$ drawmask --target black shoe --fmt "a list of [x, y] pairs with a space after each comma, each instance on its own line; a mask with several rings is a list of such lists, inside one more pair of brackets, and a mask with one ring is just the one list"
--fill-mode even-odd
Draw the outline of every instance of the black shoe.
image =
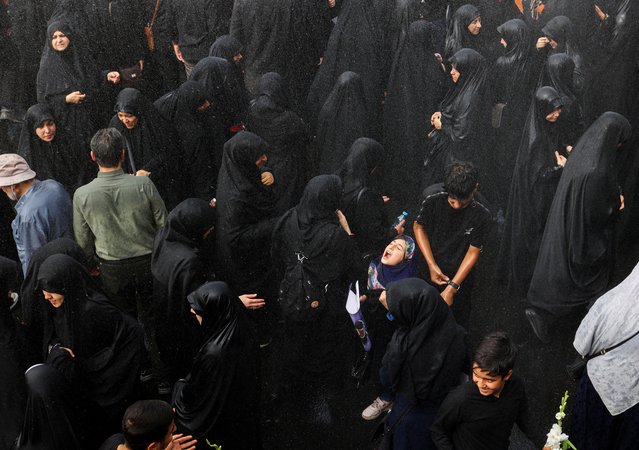
[[547, 344], [551, 342], [549, 329], [546, 321], [538, 312], [531, 308], [526, 308], [525, 313], [526, 317], [538, 339], [544, 343]]

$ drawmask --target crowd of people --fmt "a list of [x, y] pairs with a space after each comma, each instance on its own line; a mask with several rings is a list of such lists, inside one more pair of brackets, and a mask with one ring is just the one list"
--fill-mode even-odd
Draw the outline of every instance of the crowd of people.
[[476, 267], [488, 242], [498, 243], [495, 279], [504, 286], [499, 302], [518, 302], [535, 339], [550, 344], [558, 321], [583, 318], [573, 342], [583, 364], [573, 415], [571, 440], [579, 450], [633, 449], [639, 437], [638, 268], [612, 290], [615, 257], [639, 237], [639, 179], [638, 40], [639, 6], [630, 0], [467, 0], [219, 0], [5, 0], [0, 3], [0, 185], [0, 261], [1, 449], [263, 449], [263, 421], [271, 419], [273, 405], [292, 399], [302, 406], [298, 419], [313, 449], [315, 433], [338, 444], [341, 428], [333, 408], [345, 391], [367, 383], [379, 394], [360, 414], [363, 420], [381, 420], [376, 443], [363, 442], [360, 448], [506, 450], [515, 423], [540, 449], [544, 442], [532, 432], [525, 378], [513, 373], [519, 346], [503, 331], [493, 331], [474, 343], [469, 338]]

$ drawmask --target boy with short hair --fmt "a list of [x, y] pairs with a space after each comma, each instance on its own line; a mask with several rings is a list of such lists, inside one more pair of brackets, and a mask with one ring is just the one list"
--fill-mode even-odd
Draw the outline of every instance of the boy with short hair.
[[504, 332], [496, 332], [488, 335], [480, 343], [475, 353], [472, 365], [472, 380], [458, 387], [447, 396], [441, 406], [431, 430], [432, 439], [439, 450], [507, 450], [509, 446], [509, 438], [514, 422], [526, 433], [528, 418], [524, 381], [512, 374], [517, 348]]

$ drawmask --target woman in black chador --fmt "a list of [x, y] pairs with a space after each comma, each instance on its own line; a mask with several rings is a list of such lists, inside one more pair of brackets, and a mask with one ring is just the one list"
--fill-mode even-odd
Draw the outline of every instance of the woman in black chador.
[[116, 115], [111, 119], [110, 126], [118, 129], [124, 138], [125, 150], [124, 169], [126, 173], [134, 174], [138, 173], [150, 176], [169, 208], [176, 203], [175, 192], [177, 183], [173, 172], [177, 172], [177, 164], [181, 159], [179, 152], [179, 147], [174, 137], [173, 129], [170, 123], [164, 119], [154, 105], [144, 97], [139, 90], [132, 88], [125, 88], [118, 95], [114, 111]]
[[566, 160], [564, 155], [556, 153], [559, 149], [557, 122], [563, 107], [562, 98], [555, 89], [546, 86], [537, 90], [524, 128], [521, 142], [517, 155], [506, 215], [505, 229], [501, 245], [498, 268], [498, 277], [506, 281], [510, 292], [518, 299], [525, 299], [536, 260], [548, 213]]
[[454, 84], [448, 92], [440, 106], [440, 110], [433, 113], [431, 117], [431, 123], [435, 129], [429, 134], [430, 139], [424, 161], [422, 180], [422, 188], [443, 181], [445, 167], [452, 160], [480, 162], [484, 159], [482, 153], [482, 139], [487, 130], [489, 117], [486, 84], [487, 69], [485, 59], [478, 53], [471, 49], [462, 49], [449, 59], [451, 66], [451, 76]]
[[267, 143], [261, 138], [253, 133], [242, 131], [225, 143], [222, 165], [219, 172], [217, 189], [216, 262], [216, 272], [219, 278], [227, 281], [233, 290], [239, 294], [251, 294], [256, 293], [266, 300], [268, 307], [274, 296], [273, 268], [270, 260], [271, 234], [277, 218], [275, 209], [276, 197], [270, 185], [273, 177], [269, 172], [259, 173], [267, 160]]
[[411, 23], [395, 57], [387, 89], [387, 96], [384, 103], [384, 146], [387, 152], [383, 174], [386, 191], [395, 207], [406, 209], [413, 204], [417, 204], [419, 195], [419, 187], [410, 181], [418, 179], [423, 162], [428, 133], [432, 127], [427, 118], [437, 108], [446, 92], [449, 80], [435, 56], [436, 50], [436, 36], [439, 29], [429, 22], [421, 20]]
[[38, 179], [53, 179], [61, 183], [71, 196], [75, 190], [87, 181], [81, 176], [86, 174], [87, 168], [83, 163], [83, 159], [77, 155], [88, 152], [88, 148], [80, 149], [72, 147], [76, 144], [75, 139], [68, 139], [62, 127], [58, 128], [56, 121], [49, 107], [44, 104], [36, 104], [29, 108], [25, 116], [21, 134], [18, 153], [26, 160], [31, 168], [36, 172]]
[[550, 210], [528, 294], [528, 302], [533, 306], [525, 311], [537, 336], [543, 341], [549, 341], [548, 327], [555, 319], [573, 313], [591, 304], [607, 289], [614, 263], [612, 249], [614, 238], [614, 228], [618, 212], [623, 206], [623, 198], [620, 194], [615, 163], [619, 146], [630, 138], [631, 127], [627, 119], [617, 113], [607, 111], [591, 125], [576, 145], [562, 175]]
[[575, 65], [573, 76], [573, 81], [576, 92], [584, 93], [587, 74], [587, 61], [585, 61], [581, 51], [577, 48], [577, 44], [574, 38], [573, 25], [570, 19], [565, 16], [557, 16], [550, 20], [541, 31], [542, 35], [551, 41], [546, 47], [547, 54], [551, 55], [559, 53], [565, 53], [574, 61]]
[[356, 73], [348, 71], [341, 74], [321, 110], [317, 121], [316, 138], [314, 145], [315, 149], [315, 159], [318, 164], [318, 170], [320, 174], [334, 173], [339, 169], [346, 158], [350, 147], [354, 140], [360, 137], [370, 136], [370, 125], [362, 78]]
[[574, 71], [575, 65], [573, 59], [565, 53], [558, 53], [549, 56], [543, 69], [539, 82], [539, 86], [550, 86], [554, 88], [562, 98], [563, 105], [562, 110], [562, 114], [558, 123], [559, 142], [562, 148], [570, 147], [574, 146], [585, 130], [583, 107], [583, 94], [578, 92], [574, 84]]
[[491, 71], [493, 144], [491, 161], [485, 169], [486, 181], [492, 184], [489, 188], [491, 200], [504, 207], [507, 200], [507, 192], [504, 188], [510, 185], [511, 177], [516, 158], [516, 150], [519, 144], [536, 79], [533, 73], [533, 43], [530, 28], [522, 19], [512, 19], [500, 25], [497, 29], [505, 52], [497, 60]]
[[[19, 448], [59, 448], [55, 445], [49, 446], [37, 443], [55, 441], [57, 434], [54, 424], [60, 417], [56, 409], [66, 409], [65, 404], [72, 398], [76, 411], [80, 413], [77, 420], [65, 425], [75, 430], [77, 441], [85, 443], [79, 448], [96, 448], [117, 426], [127, 405], [135, 400], [137, 383], [144, 346], [142, 330], [138, 324], [111, 304], [103, 294], [96, 290], [86, 271], [77, 261], [66, 255], [52, 255], [42, 265], [38, 274], [38, 284], [48, 305], [49, 320], [45, 325], [45, 343], [48, 353], [45, 366], [36, 366], [26, 373], [27, 383], [30, 389], [24, 427]], [[56, 378], [55, 383], [49, 390], [41, 385], [52, 376]]]
[[56, 124], [66, 136], [73, 139], [68, 150], [78, 152], [71, 156], [77, 160], [77, 167], [82, 169], [80, 177], [85, 183], [94, 178], [94, 171], [88, 150], [90, 140], [97, 125], [96, 111], [98, 107], [97, 97], [103, 81], [115, 82], [119, 80], [119, 72], [111, 72], [106, 75], [101, 73], [80, 37], [75, 34], [65, 21], [51, 22], [47, 29], [47, 43], [42, 54], [37, 79], [37, 102], [49, 104]]
[[202, 286], [188, 296], [188, 303], [202, 328], [202, 340], [188, 376], [176, 383], [173, 394], [173, 403], [178, 432], [191, 435], [199, 441], [197, 448], [206, 449], [214, 444], [222, 448], [254, 450], [261, 450], [260, 423], [260, 405], [259, 346], [244, 312], [240, 301], [224, 282], [210, 282]]
[[244, 47], [240, 41], [229, 34], [218, 37], [211, 46], [209, 52], [209, 56], [214, 57], [223, 58], [229, 62], [234, 73], [238, 84], [238, 94], [242, 96], [241, 100], [241, 104], [246, 105], [248, 104], [249, 95], [245, 86], [245, 79], [244, 54]]
[[204, 253], [207, 247], [206, 240], [211, 233], [215, 222], [215, 210], [204, 200], [191, 198], [183, 201], [170, 212], [164, 225], [155, 238], [151, 267], [154, 279], [154, 314], [158, 347], [163, 362], [168, 369], [166, 378], [173, 381], [179, 377], [185, 376], [196, 350], [193, 346], [197, 341], [198, 334], [186, 303], [187, 296], [211, 277], [211, 265]]
[[230, 136], [239, 129], [239, 125], [244, 121], [244, 117], [248, 106], [243, 83], [230, 62], [223, 58], [209, 56], [199, 61], [193, 69], [190, 80], [201, 83], [205, 87], [211, 107], [206, 114], [210, 127], [215, 128], [222, 126], [225, 134]]
[[210, 104], [206, 90], [200, 83], [193, 81], [186, 81], [177, 89], [167, 94], [155, 101], [154, 105], [165, 120], [171, 123], [178, 135], [180, 147], [178, 154], [182, 156], [179, 168], [180, 189], [177, 193], [180, 198], [191, 197], [197, 197], [208, 201], [215, 197], [217, 174], [221, 158], [221, 149], [224, 141], [223, 132], [217, 133], [212, 128], [207, 128], [206, 111]]
[[449, 23], [446, 38], [444, 56], [447, 60], [460, 50], [464, 48], [470, 48], [480, 52], [481, 46], [480, 36], [481, 30], [481, 26], [479, 28], [471, 26], [478, 21], [481, 24], [480, 10], [472, 4], [466, 4], [459, 7], [454, 13]]
[[355, 282], [357, 265], [361, 260], [357, 252], [348, 224], [338, 209], [342, 193], [342, 183], [337, 175], [321, 175], [311, 179], [305, 189], [299, 204], [290, 210], [280, 219], [273, 233], [273, 254], [277, 261], [282, 263], [285, 274], [280, 286], [280, 301], [285, 324], [285, 351], [284, 373], [295, 395], [305, 406], [315, 410], [307, 412], [316, 420], [333, 430], [339, 423], [333, 423], [329, 407], [331, 400], [347, 376], [349, 357], [359, 344], [355, 341], [351, 322], [345, 307], [349, 282]]
[[274, 189], [277, 196], [277, 212], [283, 213], [296, 204], [299, 200], [310, 169], [309, 158], [309, 132], [307, 127], [299, 116], [291, 110], [287, 91], [282, 78], [278, 73], [270, 72], [263, 75], [260, 80], [258, 97], [251, 102], [247, 123], [247, 129], [261, 137], [269, 144], [269, 156], [268, 165], [277, 181], [274, 185]]
[[342, 181], [344, 191], [342, 196], [340, 209], [348, 221], [359, 249], [364, 254], [373, 257], [381, 254], [389, 241], [403, 230], [403, 226], [396, 229], [392, 228], [385, 211], [383, 196], [375, 190], [374, 175], [383, 173], [384, 149], [376, 140], [368, 138], [359, 138], [353, 144], [350, 149], [349, 155], [338, 173]]
[[466, 361], [466, 351], [464, 342], [465, 332], [454, 320], [451, 310], [442, 299], [437, 290], [421, 279], [411, 278], [391, 283], [380, 299], [392, 315], [397, 328], [388, 344], [380, 372], [381, 381], [394, 395], [394, 403], [387, 422], [393, 428], [393, 448], [400, 450], [431, 450], [436, 448], [430, 437], [430, 427], [441, 403], [451, 389], [457, 385]]

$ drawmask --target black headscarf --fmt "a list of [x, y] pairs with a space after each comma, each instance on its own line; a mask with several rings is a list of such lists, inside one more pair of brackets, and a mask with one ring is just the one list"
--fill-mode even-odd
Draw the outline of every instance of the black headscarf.
[[[35, 130], [46, 121], [56, 122], [50, 107], [45, 104], [35, 104], [28, 109], [24, 119], [21, 133], [18, 153], [26, 160], [31, 168], [36, 172], [38, 179], [53, 179], [61, 183], [71, 195], [77, 187], [83, 184], [84, 180], [78, 175], [82, 173], [82, 167], [78, 164], [82, 162], [72, 150], [73, 140], [66, 139], [64, 128], [56, 126], [56, 133], [54, 139], [50, 142], [45, 142], [38, 137]], [[84, 149], [84, 154], [88, 153], [88, 149]]]
[[365, 95], [362, 78], [358, 74], [349, 71], [341, 74], [321, 110], [318, 116], [315, 146], [319, 163], [319, 173], [335, 173], [341, 166], [348, 154], [348, 150], [355, 139], [365, 136], [369, 136], [370, 126]]
[[543, 35], [557, 42], [558, 46], [550, 51], [550, 54], [565, 53], [574, 61], [575, 67], [573, 76], [575, 88], [580, 92], [584, 92], [587, 72], [587, 63], [584, 59], [581, 52], [577, 47], [573, 31], [573, 24], [569, 18], [565, 16], [557, 16], [550, 20], [541, 31]]
[[127, 316], [110, 303], [108, 299], [95, 288], [85, 268], [70, 256], [58, 254], [48, 257], [41, 266], [37, 276], [39, 289], [52, 293], [64, 295], [63, 304], [58, 308], [46, 305], [54, 326], [45, 338], [48, 344], [59, 343], [61, 347], [70, 348], [76, 356], [71, 359], [65, 350], [59, 347], [54, 347], [49, 354], [48, 362], [62, 372], [68, 380], [75, 384], [102, 408], [125, 403], [132, 398], [137, 385], [144, 342], [141, 328], [134, 319]]
[[268, 153], [267, 144], [263, 139], [253, 133], [242, 131], [225, 143], [221, 168], [219, 172], [217, 190], [217, 206], [216, 253], [217, 269], [228, 283], [240, 293], [253, 292], [268, 279], [271, 268], [269, 262], [270, 238], [274, 221], [276, 198], [271, 188], [262, 184], [260, 170], [255, 164], [260, 156]]
[[456, 84], [451, 88], [442, 102], [440, 109], [442, 114], [442, 131], [452, 143], [449, 154], [456, 159], [477, 162], [482, 159], [480, 134], [487, 126], [486, 84], [487, 72], [486, 60], [478, 53], [471, 49], [462, 49], [449, 59], [450, 64], [461, 73]]
[[619, 191], [615, 167], [619, 144], [628, 140], [631, 134], [631, 127], [627, 119], [615, 112], [606, 112], [591, 125], [575, 146], [562, 174], [548, 217], [527, 299], [531, 304], [556, 316], [563, 316], [596, 300], [607, 288], [613, 263], [611, 249], [614, 236], [614, 224], [620, 204]]
[[540, 86], [552, 86], [562, 97], [562, 103], [564, 106], [559, 122], [560, 143], [564, 145], [574, 145], [585, 130], [583, 109], [582, 104], [582, 96], [578, 94], [574, 84], [574, 74], [575, 64], [573, 59], [565, 53], [557, 53], [549, 56], [544, 67], [539, 83]]
[[383, 173], [386, 192], [397, 207], [406, 208], [409, 203], [418, 201], [419, 187], [405, 181], [419, 178], [419, 172], [424, 159], [426, 138], [431, 128], [429, 117], [438, 107], [445, 93], [449, 80], [433, 54], [437, 53], [435, 39], [439, 29], [430, 22], [420, 20], [410, 24], [406, 35], [395, 56], [387, 88], [387, 96], [384, 103], [384, 146], [386, 150], [386, 159]]
[[164, 95], [154, 103], [162, 117], [172, 124], [178, 135], [181, 150], [179, 154], [184, 158], [181, 162], [182, 172], [182, 197], [196, 197], [209, 200], [215, 196], [217, 177], [221, 159], [221, 147], [224, 140], [223, 129], [210, 127], [211, 123], [206, 120], [206, 112], [197, 112], [199, 108], [209, 99], [206, 88], [199, 82], [189, 80], [180, 85], [176, 90]]
[[[533, 42], [530, 28], [523, 20], [513, 19], [504, 23], [496, 29], [507, 44], [506, 53], [497, 59], [494, 73], [497, 79], [496, 85], [500, 91], [495, 93], [498, 100], [504, 103], [511, 103], [514, 98], [528, 96], [532, 87], [530, 86], [532, 66], [532, 52]], [[513, 106], [517, 108], [524, 105], [518, 104]]]
[[283, 213], [298, 202], [306, 177], [305, 173], [309, 142], [308, 129], [301, 119], [290, 108], [288, 94], [280, 75], [272, 71], [263, 75], [260, 80], [258, 97], [251, 102], [247, 123], [247, 129], [263, 138], [269, 144], [269, 158], [268, 165], [277, 181], [275, 188], [278, 199], [277, 211]]
[[223, 58], [209, 56], [199, 61], [194, 68], [190, 80], [199, 82], [204, 85], [211, 105], [208, 114], [213, 115], [215, 119], [220, 121], [228, 128], [242, 121], [243, 115], [247, 109], [246, 98], [242, 93], [242, 82], [234, 71], [232, 64]]
[[252, 334], [239, 301], [224, 282], [211, 282], [202, 286], [188, 296], [188, 304], [202, 319], [202, 341], [190, 373], [184, 382], [176, 385], [173, 402], [178, 430], [190, 433], [199, 440], [207, 438], [217, 444], [234, 444], [233, 448], [256, 448], [259, 441], [259, 359], [257, 342]]
[[10, 301], [8, 294], [10, 290], [16, 291], [15, 285], [17, 281], [20, 268], [17, 262], [0, 256], [0, 358], [3, 362], [0, 368], [0, 412], [3, 418], [3, 425], [0, 431], [0, 447], [5, 448], [11, 448], [14, 443], [22, 425], [24, 409], [24, 403], [26, 399], [23, 373], [24, 369], [23, 365], [24, 359], [19, 351], [15, 323], [10, 310]]
[[375, 189], [372, 177], [374, 172], [384, 173], [383, 163], [385, 155], [383, 146], [371, 138], [359, 138], [352, 145], [348, 156], [338, 174], [342, 180], [343, 192], [340, 208], [347, 219], [351, 230], [355, 235], [359, 250], [366, 254], [375, 255], [382, 251], [389, 238], [396, 234], [391, 227], [384, 208], [384, 202], [381, 194]]
[[[47, 28], [47, 39], [40, 63], [37, 81], [37, 95], [39, 104], [50, 101], [52, 97], [63, 94], [65, 95], [77, 90], [86, 93], [88, 98], [97, 89], [100, 74], [91, 55], [82, 41], [65, 21], [56, 21], [49, 24]], [[61, 31], [69, 40], [68, 48], [61, 52], [54, 50], [51, 45], [52, 36], [57, 31]]]
[[192, 292], [206, 280], [210, 272], [205, 256], [201, 252], [205, 244], [203, 235], [215, 224], [215, 210], [206, 201], [199, 199], [188, 199], [183, 201], [170, 212], [165, 224], [155, 237], [151, 268], [154, 279], [154, 315], [156, 322], [156, 338], [161, 357], [165, 364], [173, 369], [172, 375], [176, 378], [185, 375], [195, 351], [193, 346], [197, 333], [185, 299]]
[[555, 89], [547, 86], [538, 89], [530, 109], [517, 156], [506, 216], [505, 230], [500, 251], [500, 273], [508, 283], [509, 290], [520, 299], [525, 298], [536, 259], [548, 212], [562, 171], [556, 164], [555, 151], [559, 150], [557, 124], [546, 121], [546, 116], [555, 109], [562, 106], [562, 98]]
[[478, 49], [478, 42], [479, 36], [474, 36], [469, 32], [468, 27], [476, 18], [480, 17], [480, 12], [474, 5], [466, 4], [458, 8], [453, 15], [449, 23], [448, 28], [445, 45], [445, 58], [450, 58], [461, 49], [466, 48]]
[[455, 321], [449, 308], [435, 289], [422, 279], [410, 278], [391, 283], [387, 288], [387, 298], [388, 308], [398, 326], [389, 343], [382, 362], [383, 367], [387, 370], [393, 392], [400, 394], [410, 402], [429, 400], [441, 401], [450, 389], [457, 384], [465, 360], [464, 331]]
[[[68, 238], [60, 238], [46, 244], [40, 248], [32, 255], [20, 291], [20, 300], [25, 337], [28, 350], [27, 362], [33, 364], [42, 362], [43, 348], [43, 333], [46, 321], [46, 304], [37, 283], [37, 279], [40, 268], [44, 261], [50, 256], [58, 254], [69, 255], [83, 266], [87, 266], [87, 259], [83, 251], [76, 242]], [[46, 354], [46, 348], [43, 353]]]

